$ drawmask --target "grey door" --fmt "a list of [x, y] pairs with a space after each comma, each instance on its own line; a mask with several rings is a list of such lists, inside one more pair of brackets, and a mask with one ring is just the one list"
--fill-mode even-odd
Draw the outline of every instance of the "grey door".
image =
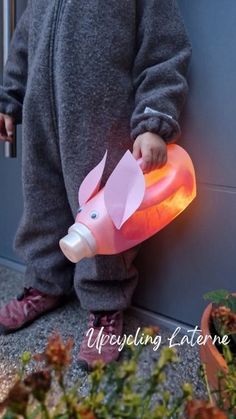
[[231, 291], [235, 291], [236, 283], [236, 259], [235, 255], [236, 241], [236, 121], [235, 113], [236, 107], [236, 55], [235, 50], [236, 28], [236, 0], [223, 1], [219, 0], [178, 0], [193, 44], [193, 53], [189, 77], [190, 93], [182, 120], [183, 136], [181, 143], [189, 152], [195, 165], [197, 177], [198, 195], [194, 203], [176, 220], [144, 245], [138, 263], [140, 270], [140, 282], [134, 299], [138, 306], [183, 322], [195, 325], [199, 323], [201, 312], [206, 303], [201, 295], [208, 290], [219, 288], [227, 288]]
[[[0, 143], [0, 258], [9, 261], [18, 261], [17, 257], [13, 251], [12, 244], [13, 239], [22, 211], [21, 174], [21, 128], [18, 126], [17, 133], [17, 143], [18, 149], [17, 154], [17, 158], [9, 159], [4, 158], [4, 145]], [[2, 30], [3, 26], [2, 17], [2, 10], [3, 4], [2, 0], [0, 3], [0, 78], [2, 83], [3, 55], [3, 35]], [[18, 20], [26, 5], [28, 0], [16, 0], [16, 14]]]

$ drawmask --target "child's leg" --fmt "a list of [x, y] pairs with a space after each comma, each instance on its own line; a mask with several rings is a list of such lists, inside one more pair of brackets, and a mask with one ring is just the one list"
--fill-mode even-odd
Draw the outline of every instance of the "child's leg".
[[17, 252], [25, 261], [27, 268], [25, 279], [25, 286], [35, 288], [44, 293], [55, 295], [61, 295], [69, 292], [73, 284], [74, 265], [65, 258], [59, 247], [59, 241], [67, 232], [67, 228], [72, 224], [74, 219], [67, 199], [61, 166], [58, 144], [50, 124], [45, 114], [43, 126], [38, 118], [33, 121], [27, 120], [23, 132], [23, 157], [22, 166], [23, 184], [24, 212], [15, 239], [14, 246]]
[[132, 296], [138, 280], [138, 272], [133, 263], [140, 247], [141, 246], [137, 246], [118, 255], [106, 255], [108, 256], [99, 255], [91, 259], [84, 259], [77, 264], [75, 272], [75, 289], [81, 303], [82, 307], [91, 311], [98, 311], [121, 310], [126, 309], [130, 304]]
[[[85, 259], [81, 260], [76, 266], [74, 284], [77, 294], [83, 308], [90, 310], [113, 310], [124, 309], [129, 306], [132, 295], [137, 283], [138, 275], [137, 270], [133, 264], [133, 260], [137, 254], [139, 246], [118, 255], [98, 255], [93, 258]], [[78, 190], [81, 183], [90, 170], [100, 161], [103, 156], [106, 149], [108, 150], [108, 156], [101, 187], [103, 187], [110, 174], [127, 149], [131, 149], [132, 144], [129, 135], [129, 126], [121, 122], [119, 127], [114, 123], [117, 132], [112, 131], [109, 136], [106, 130], [98, 124], [98, 127], [95, 132], [92, 126], [86, 125], [86, 130], [83, 136], [83, 126], [69, 131], [67, 137], [62, 135], [60, 143], [62, 159], [62, 163], [68, 199], [75, 215], [78, 208]], [[70, 144], [65, 144], [68, 137], [70, 140]], [[95, 136], [97, 142], [92, 143]], [[80, 135], [76, 134], [81, 131]]]

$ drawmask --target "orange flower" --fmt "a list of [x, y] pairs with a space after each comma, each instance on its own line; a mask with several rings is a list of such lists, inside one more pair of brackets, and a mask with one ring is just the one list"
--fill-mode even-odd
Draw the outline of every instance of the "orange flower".
[[73, 345], [73, 341], [71, 337], [64, 343], [61, 337], [58, 333], [55, 333], [48, 338], [48, 342], [45, 350], [43, 353], [37, 354], [33, 357], [37, 361], [45, 361], [47, 365], [51, 367], [56, 370], [61, 370], [68, 366], [71, 362], [72, 357], [71, 353]]
[[186, 407], [186, 414], [188, 419], [227, 419], [228, 417], [224, 412], [213, 405], [209, 402], [205, 400], [191, 400], [187, 402]]
[[160, 327], [158, 326], [154, 326], [156, 325], [152, 326], [146, 327], [143, 329], [144, 334], [152, 337], [155, 337], [155, 335], [159, 334], [160, 330]]
[[79, 413], [79, 417], [82, 419], [96, 419], [96, 417], [94, 413], [88, 408], [84, 406], [79, 404], [78, 406], [77, 404], [77, 413]]

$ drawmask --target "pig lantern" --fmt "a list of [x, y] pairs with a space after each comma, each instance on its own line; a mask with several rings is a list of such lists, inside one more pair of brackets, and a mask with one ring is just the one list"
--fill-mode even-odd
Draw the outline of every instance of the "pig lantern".
[[196, 184], [194, 168], [188, 153], [181, 147], [175, 144], [167, 145], [167, 162], [163, 167], [144, 174], [141, 169], [142, 159], [136, 160], [128, 149], [115, 168], [102, 189], [99, 188], [107, 157], [107, 151], [99, 164], [89, 172], [80, 186], [78, 195], [79, 209], [74, 224], [70, 227], [66, 236], [60, 240], [59, 245], [65, 256], [75, 264], [85, 257], [91, 257], [98, 254], [114, 254], [122, 252], [142, 242], [156, 233], [169, 223], [187, 207], [196, 196]]

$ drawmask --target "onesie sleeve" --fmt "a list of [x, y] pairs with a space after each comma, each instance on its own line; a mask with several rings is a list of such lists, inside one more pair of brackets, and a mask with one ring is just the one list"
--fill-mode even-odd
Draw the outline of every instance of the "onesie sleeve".
[[28, 61], [28, 35], [29, 13], [29, 5], [23, 13], [17, 25], [11, 41], [9, 55], [3, 73], [3, 83], [0, 87], [0, 112], [6, 114], [13, 116], [17, 125], [22, 122], [22, 107], [27, 83]]
[[159, 135], [168, 143], [177, 140], [181, 133], [180, 127], [178, 121], [179, 116], [188, 92], [188, 86], [186, 78], [187, 72], [192, 50], [190, 41], [187, 34], [176, 0], [137, 0], [137, 17], [138, 21], [137, 30], [137, 37], [136, 54], [133, 67], [133, 80], [135, 95], [135, 104], [133, 113], [131, 117], [131, 136], [133, 140], [139, 135], [147, 131], [153, 132]]

